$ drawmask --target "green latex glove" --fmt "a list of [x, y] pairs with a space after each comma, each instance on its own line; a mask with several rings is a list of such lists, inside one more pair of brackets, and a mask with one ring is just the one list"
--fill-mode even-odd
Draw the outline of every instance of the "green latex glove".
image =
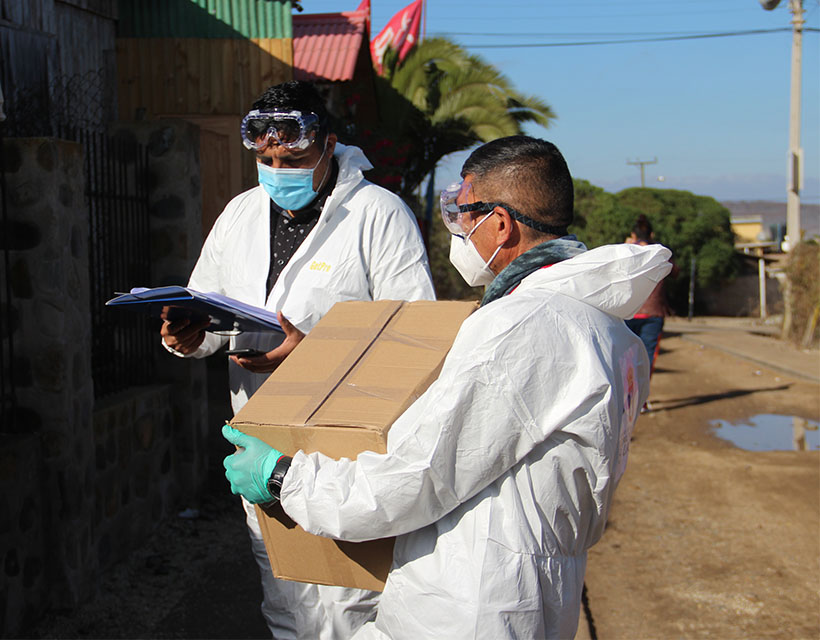
[[226, 424], [222, 429], [223, 437], [231, 443], [239, 447], [236, 453], [226, 457], [223, 463], [226, 470], [225, 474], [231, 486], [232, 493], [243, 496], [250, 502], [254, 504], [270, 503], [274, 499], [267, 487], [267, 483], [276, 464], [283, 454], [256, 438], [245, 434]]

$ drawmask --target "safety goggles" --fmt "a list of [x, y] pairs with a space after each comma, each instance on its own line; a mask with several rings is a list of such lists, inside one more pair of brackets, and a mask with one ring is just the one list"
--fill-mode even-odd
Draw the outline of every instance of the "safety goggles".
[[474, 226], [472, 219], [468, 214], [475, 211], [486, 213], [490, 212], [496, 206], [481, 202], [468, 203], [459, 205], [457, 201], [459, 197], [467, 198], [471, 190], [471, 183], [466, 183], [462, 181], [452, 184], [440, 192], [440, 205], [442, 218], [446, 227], [451, 234], [464, 238]]
[[460, 204], [456, 201], [461, 197], [462, 199], [469, 198], [473, 184], [462, 181], [452, 184], [441, 192], [440, 201], [442, 218], [446, 227], [451, 234], [460, 237], [467, 237], [472, 229], [477, 225], [470, 214], [476, 212], [485, 214], [490, 213], [497, 207], [502, 207], [509, 212], [512, 217], [518, 220], [524, 221], [529, 219], [501, 202], [488, 202], [478, 201]]
[[244, 118], [241, 124], [241, 135], [243, 144], [246, 148], [258, 151], [265, 149], [272, 141], [288, 149], [307, 149], [313, 142], [319, 127], [319, 120], [317, 115], [313, 113], [303, 113], [299, 111], [270, 111], [252, 110]]
[[560, 236], [566, 234], [566, 228], [553, 226], [533, 219], [521, 213], [502, 202], [485, 202], [479, 201], [458, 205], [457, 200], [460, 196], [464, 199], [469, 196], [473, 184], [462, 181], [452, 184], [441, 192], [440, 201], [442, 218], [446, 227], [451, 234], [461, 237], [465, 237], [475, 225], [472, 218], [468, 214], [473, 212], [490, 213], [497, 207], [502, 207], [515, 220], [536, 230], [553, 235]]

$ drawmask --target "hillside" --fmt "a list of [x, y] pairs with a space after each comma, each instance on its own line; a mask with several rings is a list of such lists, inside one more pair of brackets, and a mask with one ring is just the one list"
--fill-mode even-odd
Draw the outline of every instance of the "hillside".
[[[764, 226], [786, 223], [786, 206], [785, 202], [761, 201], [724, 201], [720, 203], [729, 210], [733, 219], [741, 217], [761, 215]], [[820, 236], [820, 205], [801, 203], [801, 228], [804, 232], [804, 238]]]

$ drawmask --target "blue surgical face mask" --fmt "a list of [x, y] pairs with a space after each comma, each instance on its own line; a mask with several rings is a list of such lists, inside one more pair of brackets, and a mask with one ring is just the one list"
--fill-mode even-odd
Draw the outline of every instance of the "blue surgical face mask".
[[[301, 209], [315, 199], [318, 194], [313, 187], [313, 178], [315, 169], [321, 162], [325, 152], [324, 150], [316, 165], [312, 168], [301, 169], [297, 168], [273, 168], [261, 163], [257, 163], [259, 183], [274, 202], [283, 209], [293, 211]], [[324, 181], [330, 165], [329, 163], [319, 184]]]

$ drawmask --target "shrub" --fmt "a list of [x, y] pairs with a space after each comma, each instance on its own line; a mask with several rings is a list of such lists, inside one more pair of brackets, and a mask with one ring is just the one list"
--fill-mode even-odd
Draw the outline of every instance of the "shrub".
[[820, 246], [815, 242], [803, 242], [796, 246], [790, 254], [786, 272], [790, 288], [789, 300], [791, 315], [791, 322], [784, 337], [805, 347], [818, 344], [817, 334], [818, 314], [820, 314]]

